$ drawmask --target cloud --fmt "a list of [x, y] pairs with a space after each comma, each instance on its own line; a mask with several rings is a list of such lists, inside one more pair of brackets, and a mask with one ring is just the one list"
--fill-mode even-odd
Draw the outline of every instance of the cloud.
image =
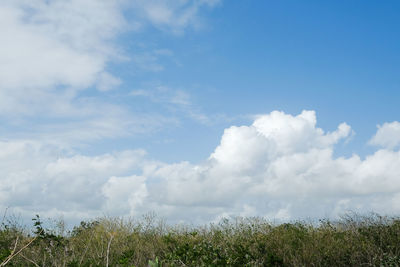
[[182, 113], [186, 116], [204, 124], [209, 123], [210, 119], [203, 113], [199, 109], [196, 105], [193, 104], [191, 95], [187, 91], [179, 89], [175, 89], [165, 86], [159, 85], [149, 87], [148, 89], [140, 89], [134, 90], [130, 92], [130, 96], [137, 97], [147, 98], [152, 102], [163, 105], [170, 111]]
[[42, 107], [43, 116], [32, 116], [25, 118], [19, 118], [14, 121], [12, 116], [8, 124], [3, 124], [3, 131], [1, 137], [7, 140], [13, 141], [26, 140], [34, 140], [43, 144], [49, 144], [70, 149], [82, 148], [91, 145], [95, 147], [100, 147], [105, 142], [110, 142], [124, 138], [130, 138], [147, 135], [149, 133], [156, 133], [166, 128], [175, 126], [179, 124], [178, 119], [170, 116], [160, 114], [156, 112], [151, 112], [129, 111], [125, 105], [118, 106], [97, 98], [82, 98], [72, 103], [66, 102], [54, 101]]
[[[63, 150], [57, 147], [30, 141], [10, 141], [0, 142], [1, 152], [0, 156], [1, 162], [0, 205], [3, 209], [7, 206], [27, 217], [37, 213], [47, 216], [65, 215], [67, 220], [80, 220], [76, 217], [85, 214], [83, 218], [90, 216], [100, 216], [104, 211], [103, 207], [107, 202], [107, 197], [111, 196], [115, 186], [113, 187], [114, 176], [124, 176], [133, 172], [141, 165], [145, 152], [140, 150], [134, 151], [123, 151], [116, 153], [89, 157]], [[110, 185], [109, 189], [105, 191], [101, 190], [104, 185]], [[135, 189], [130, 187], [130, 191], [134, 195]], [[128, 179], [129, 185], [134, 185], [132, 181]], [[132, 203], [136, 203], [134, 198]]]
[[131, 91], [130, 95], [136, 97], [140, 96], [141, 97], [145, 97], [149, 99], [153, 102], [159, 103], [163, 103], [175, 105], [186, 106], [192, 105], [190, 95], [186, 92], [182, 90], [175, 90], [165, 86], [155, 86], [154, 89], [148, 89], [144, 90], [144, 89], [135, 90]]
[[164, 70], [164, 66], [159, 62], [159, 56], [160, 55], [149, 52], [144, 52], [136, 54], [132, 57], [132, 61], [141, 69], [146, 71], [155, 72], [160, 72]]
[[[87, 0], [54, 0], [50, 1], [38, 0], [5, 0], [0, 2], [0, 30], [2, 34], [0, 45], [0, 114], [5, 130], [3, 136], [9, 138], [13, 136], [38, 140], [45, 139], [60, 143], [93, 141], [105, 138], [113, 138], [151, 131], [156, 131], [164, 125], [175, 122], [176, 118], [167, 117], [163, 114], [149, 113], [144, 114], [133, 112], [131, 106], [122, 104], [118, 101], [122, 93], [116, 90], [124, 80], [115, 76], [110, 69], [110, 62], [129, 62], [138, 68], [148, 71], [160, 71], [164, 68], [158, 61], [159, 57], [173, 56], [173, 52], [167, 49], [155, 49], [147, 51], [146, 47], [134, 54], [127, 55], [118, 41], [118, 37], [121, 33], [129, 31], [133, 34], [137, 27], [148, 20], [134, 15], [145, 7], [147, 2], [143, 3], [120, 0], [105, 1]], [[162, 2], [152, 2], [152, 7], [161, 6], [181, 6], [180, 1], [169, 1], [167, 5]], [[214, 4], [196, 2], [196, 8], [202, 6], [210, 6]], [[185, 95], [174, 97], [178, 101], [184, 101]], [[113, 93], [113, 98], [106, 95]]]
[[117, 88], [122, 81], [107, 71], [107, 64], [111, 61], [119, 59], [122, 55], [114, 40], [117, 34], [124, 31], [127, 23], [122, 13], [123, 2], [119, 1], [70, 0], [64, 1], [57, 0], [51, 1], [36, 0], [30, 1], [21, 0], [13, 1], [4, 0], [0, 5], [0, 29], [3, 39], [0, 43], [0, 117], [3, 122], [3, 137], [32, 139], [63, 143], [74, 141], [98, 140], [98, 137], [111, 137], [120, 136], [132, 131], [132, 125], [139, 125], [144, 122], [133, 122], [134, 115], [126, 120], [129, 111], [121, 106], [115, 105], [100, 97], [89, 99], [81, 96], [82, 91], [95, 87], [102, 92]]
[[185, 29], [190, 26], [195, 27], [200, 27], [201, 23], [198, 14], [200, 8], [204, 6], [213, 7], [222, 2], [218, 0], [191, 0], [187, 1], [177, 0], [169, 0], [165, 1], [161, 0], [135, 0], [133, 4], [139, 15], [153, 25], [161, 29], [170, 31], [176, 34], [182, 34]]
[[332, 132], [326, 132], [317, 126], [316, 114], [312, 111], [305, 111], [295, 116], [278, 111], [257, 117], [251, 125], [233, 126], [225, 130], [220, 143], [205, 161], [199, 164], [184, 162], [169, 164], [153, 160], [142, 150], [124, 151], [94, 156], [85, 156], [73, 151], [66, 151], [58, 147], [30, 141], [0, 141], [0, 209], [9, 206], [20, 213], [32, 215], [38, 212], [47, 216], [63, 214], [66, 219], [72, 221], [84, 218], [78, 216], [98, 216], [102, 214], [123, 215], [136, 215], [153, 211], [173, 222], [183, 220], [198, 223], [214, 221], [224, 216], [244, 215], [249, 216], [263, 216], [270, 219], [287, 220], [299, 218], [334, 217], [349, 210], [362, 212], [371, 211], [389, 214], [400, 212], [399, 200], [400, 196], [400, 151], [392, 149], [380, 149], [363, 159], [355, 154], [350, 157], [333, 157], [334, 148], [337, 143], [346, 140], [351, 134], [351, 127], [344, 123]]
[[120, 79], [113, 76], [106, 72], [105, 72], [100, 75], [97, 85], [97, 88], [101, 91], [108, 91], [117, 88], [122, 82]]
[[340, 125], [336, 131], [325, 134], [322, 129], [316, 127], [316, 117], [314, 111], [304, 111], [296, 117], [278, 111], [274, 111], [268, 115], [261, 116], [256, 119], [252, 126], [231, 127], [225, 131], [220, 144], [210, 158], [223, 165], [227, 164], [227, 167], [232, 169], [237, 168], [243, 169], [251, 168], [258, 162], [267, 162], [285, 155], [291, 155], [295, 153], [300, 153], [308, 151], [312, 149], [329, 148], [341, 139], [348, 136], [350, 132], [350, 127], [344, 123]]
[[[0, 6], [0, 29], [2, 33], [2, 41], [0, 45], [0, 95], [2, 112], [20, 112], [26, 106], [41, 105], [61, 94], [61, 100], [67, 90], [71, 94], [77, 90], [81, 90], [96, 84], [102, 89], [110, 85], [115, 85], [117, 79], [104, 69], [108, 61], [117, 56], [117, 49], [112, 42], [117, 32], [121, 31], [124, 26], [125, 21], [117, 1], [95, 1], [91, 0], [79, 1], [72, 0], [66, 1], [41, 1], [3, 1]], [[71, 99], [64, 97], [65, 101]]]
[[372, 145], [380, 146], [386, 148], [392, 149], [400, 145], [400, 122], [396, 121], [393, 122], [389, 123], [385, 123], [382, 125], [378, 125], [378, 130], [377, 132], [370, 141], [369, 143]]
[[106, 210], [114, 214], [119, 215], [124, 214], [132, 216], [137, 215], [141, 215], [135, 213], [137, 207], [145, 205], [144, 202], [148, 194], [146, 184], [146, 178], [141, 176], [134, 176], [122, 177], [112, 177], [106, 182], [102, 188], [102, 192], [106, 198], [105, 204]]
[[[77, 91], [95, 86], [101, 91], [107, 91], [118, 86], [122, 81], [107, 71], [107, 66], [110, 61], [125, 59], [130, 60], [142, 69], [152, 71], [161, 71], [164, 67], [158, 63], [158, 56], [169, 56], [173, 53], [166, 49], [161, 49], [134, 54], [129, 56], [123, 54], [122, 48], [117, 45], [116, 38], [119, 33], [132, 29], [122, 11], [126, 9], [133, 13], [145, 11], [146, 15], [142, 20], [148, 20], [156, 22], [160, 25], [166, 24], [177, 29], [182, 29], [186, 27], [189, 20], [195, 18], [200, 6], [213, 6], [213, 1], [195, 1], [191, 3], [184, 1], [135, 1], [130, 3], [123, 1], [69, 0], [65, 1], [57, 0], [50, 1], [36, 0], [31, 1], [19, 0], [15, 1], [5, 0], [0, 3], [0, 30], [2, 34], [0, 45], [0, 113], [18, 113], [29, 114], [36, 105], [38, 109], [45, 103], [53, 103], [55, 98], [60, 102], [70, 102], [77, 98]], [[166, 21], [161, 18], [163, 13], [171, 13]], [[189, 9], [194, 11], [193, 15], [182, 15]], [[139, 17], [130, 20], [140, 21]], [[171, 26], [176, 22], [177, 26]]]
[[[184, 220], [196, 222], [213, 221], [223, 216], [240, 215], [255, 215], [285, 220], [302, 217], [334, 216], [349, 209], [359, 211], [373, 210], [384, 213], [400, 212], [400, 151], [400, 122], [393, 122], [380, 125], [369, 143], [382, 148], [362, 160], [356, 153], [350, 157], [333, 157], [335, 145], [349, 138], [352, 128], [344, 122], [330, 133], [318, 128], [315, 111], [305, 111], [295, 116], [278, 111], [256, 117], [251, 125], [233, 126], [226, 129], [219, 144], [202, 163], [181, 162], [169, 164], [153, 160], [143, 150], [132, 150], [96, 155], [85, 155], [73, 149], [82, 142], [128, 136], [135, 133], [151, 132], [163, 126], [176, 124], [176, 120], [163, 115], [134, 113], [128, 107], [103, 97], [124, 82], [108, 69], [111, 61], [126, 60], [147, 71], [163, 71], [158, 59], [162, 56], [173, 56], [173, 51], [166, 49], [154, 49], [127, 56], [117, 42], [119, 33], [147, 24], [174, 34], [183, 34], [186, 29], [201, 27], [200, 9], [217, 5], [221, 1], [211, 0], [137, 0], [133, 1], [61, 0], [5, 0], [0, 2], [0, 30], [2, 37], [0, 44], [0, 114], [4, 128], [0, 148], [0, 209], [10, 206], [16, 212], [28, 217], [38, 213], [47, 216], [64, 215], [67, 220], [79, 220], [108, 213], [115, 215], [133, 215], [153, 211], [171, 220]], [[161, 104], [172, 113], [178, 113], [205, 123], [210, 120], [192, 102], [191, 96], [185, 91], [160, 86], [148, 89], [133, 91], [131, 95], [145, 97], [154, 103]], [[126, 17], [123, 12], [132, 12], [133, 16]]]

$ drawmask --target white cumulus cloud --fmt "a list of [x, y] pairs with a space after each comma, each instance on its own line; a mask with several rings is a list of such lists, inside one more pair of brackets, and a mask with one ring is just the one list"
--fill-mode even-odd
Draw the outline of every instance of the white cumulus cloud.
[[378, 125], [378, 130], [377, 132], [370, 141], [370, 144], [383, 147], [391, 149], [397, 147], [400, 143], [400, 122], [396, 121], [389, 123], [385, 123], [382, 125]]
[[1, 112], [32, 112], [32, 108], [51, 102], [55, 98], [70, 102], [75, 90], [83, 89], [96, 84], [101, 90], [111, 85], [116, 85], [117, 78], [106, 72], [106, 65], [108, 61], [117, 56], [116, 48], [112, 42], [117, 33], [124, 27], [125, 21], [121, 11], [121, 5], [116, 1], [95, 1], [91, 0], [79, 1], [72, 0], [64, 1], [25, 1], [21, 0], [13, 1], [5, 0], [0, 5], [0, 30], [2, 34], [2, 40], [0, 44], [0, 86]]
[[362, 212], [373, 211], [386, 214], [400, 212], [400, 151], [386, 148], [378, 150], [363, 159], [355, 154], [350, 157], [333, 157], [335, 144], [349, 137], [352, 130], [347, 124], [340, 124], [336, 130], [328, 133], [318, 127], [315, 112], [306, 110], [295, 116], [276, 111], [257, 117], [251, 125], [233, 126], [225, 130], [220, 143], [205, 161], [199, 164], [184, 162], [169, 164], [153, 160], [143, 151], [125, 151], [88, 157], [72, 151], [65, 151], [56, 147], [28, 141], [0, 141], [1, 182], [0, 187], [0, 208], [11, 207], [18, 212], [31, 215], [37, 213], [53, 216], [61, 214], [70, 221], [103, 214], [122, 215], [136, 215], [153, 211], [173, 222], [184, 220], [203, 223], [216, 220], [224, 216], [263, 216], [270, 219], [287, 220], [299, 218], [334, 217], [349, 210]]

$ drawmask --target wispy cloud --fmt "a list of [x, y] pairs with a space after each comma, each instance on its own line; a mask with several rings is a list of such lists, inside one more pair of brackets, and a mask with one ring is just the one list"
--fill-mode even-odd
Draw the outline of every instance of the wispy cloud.
[[160, 54], [156, 53], [152, 51], [146, 51], [144, 52], [140, 52], [133, 56], [132, 55], [131, 61], [134, 62], [137, 67], [138, 68], [145, 71], [158, 72], [163, 71], [164, 69], [164, 65], [160, 63]]
[[209, 121], [208, 116], [201, 112], [199, 107], [198, 107], [193, 103], [191, 95], [186, 91], [179, 89], [173, 89], [169, 87], [160, 85], [152, 86], [147, 89], [140, 89], [131, 91], [130, 95], [134, 97], [142, 97], [146, 98], [155, 103], [161, 104], [173, 111], [176, 110], [186, 116], [198, 121], [202, 123], [208, 123]]
[[201, 21], [198, 15], [200, 8], [205, 6], [210, 7], [214, 7], [222, 1], [216, 0], [195, 0], [183, 1], [169, 0], [165, 1], [161, 0], [135, 0], [133, 4], [140, 16], [156, 27], [177, 34], [182, 34], [187, 27], [194, 27], [196, 28], [201, 26]]
[[148, 89], [140, 89], [131, 91], [130, 96], [138, 96], [145, 97], [149, 99], [154, 102], [159, 103], [171, 104], [175, 105], [186, 106], [192, 105], [190, 98], [190, 95], [186, 92], [182, 90], [175, 90], [165, 86], [155, 86], [154, 88]]
[[[138, 29], [130, 24], [139, 25], [148, 19], [135, 16], [127, 18], [125, 11], [134, 15], [147, 5], [139, 2], [120, 1], [70, 0], [65, 1], [57, 0], [53, 1], [35, 0], [31, 1], [19, 0], [5, 0], [0, 3], [0, 30], [2, 34], [0, 45], [0, 117], [5, 124], [22, 126], [12, 128], [14, 136], [45, 136], [55, 140], [71, 141], [118, 137], [145, 131], [151, 131], [166, 123], [175, 120], [156, 113], [140, 114], [133, 112], [128, 106], [113, 102], [113, 98], [107, 98], [104, 94], [119, 87], [124, 81], [109, 71], [109, 63], [122, 60], [131, 62], [135, 67], [147, 71], [161, 71], [165, 67], [159, 62], [160, 57], [173, 57], [173, 50], [143, 47], [141, 51], [127, 56], [117, 39], [120, 33]], [[151, 7], [161, 6], [165, 8], [181, 5], [180, 1], [156, 2]], [[182, 105], [186, 96], [178, 94], [170, 100]]]

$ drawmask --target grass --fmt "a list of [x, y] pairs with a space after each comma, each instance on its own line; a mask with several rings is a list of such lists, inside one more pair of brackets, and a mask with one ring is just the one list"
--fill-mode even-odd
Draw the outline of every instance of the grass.
[[218, 224], [211, 224], [200, 227], [192, 227], [183, 225], [175, 226], [168, 226], [156, 217], [149, 215], [139, 220], [127, 220], [106, 217], [82, 223], [66, 233], [61, 222], [50, 229], [45, 229], [39, 215], [33, 219], [33, 229], [28, 231], [11, 220], [4, 220], [0, 229], [0, 266], [151, 266], [400, 266], [400, 219], [395, 217], [385, 217], [374, 214], [366, 216], [347, 215], [336, 221], [322, 220], [317, 224], [298, 222], [279, 224], [272, 224], [262, 218], [238, 218], [234, 220], [223, 220]]

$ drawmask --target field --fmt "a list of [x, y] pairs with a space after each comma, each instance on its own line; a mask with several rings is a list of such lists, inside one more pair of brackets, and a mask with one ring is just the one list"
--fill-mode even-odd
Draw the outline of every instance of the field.
[[96, 220], [81, 223], [70, 231], [65, 231], [62, 221], [56, 222], [50, 227], [45, 227], [39, 216], [34, 217], [32, 229], [20, 226], [17, 220], [10, 218], [4, 218], [0, 230], [0, 266], [211, 266], [400, 266], [400, 219], [395, 217], [386, 217], [373, 214], [366, 216], [349, 214], [336, 221], [322, 220], [317, 223], [297, 222], [278, 224], [273, 224], [261, 218], [237, 218], [233, 220], [223, 220], [217, 224], [210, 224], [202, 227], [182, 225], [169, 226], [153, 215], [147, 215], [138, 220], [126, 220], [118, 218], [100, 218]]

